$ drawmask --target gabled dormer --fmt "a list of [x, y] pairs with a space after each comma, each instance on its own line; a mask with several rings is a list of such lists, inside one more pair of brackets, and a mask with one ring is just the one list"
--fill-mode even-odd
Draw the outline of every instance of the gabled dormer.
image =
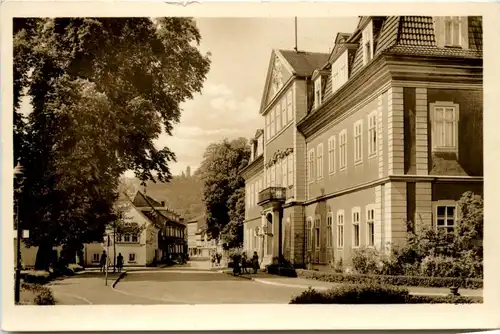
[[251, 141], [251, 157], [250, 162], [253, 161], [263, 155], [264, 149], [264, 134], [262, 129], [258, 129], [254, 137]]
[[318, 70], [318, 69], [313, 72], [311, 79], [313, 84], [313, 93], [314, 91], [313, 100], [313, 109], [317, 109], [322, 103], [324, 98], [326, 85], [327, 83], [329, 72], [325, 69]]

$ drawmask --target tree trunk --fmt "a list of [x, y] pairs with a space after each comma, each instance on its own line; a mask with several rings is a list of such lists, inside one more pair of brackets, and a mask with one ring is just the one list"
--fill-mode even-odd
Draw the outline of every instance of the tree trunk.
[[38, 270], [43, 270], [48, 271], [52, 262], [53, 262], [52, 255], [53, 257], [52, 245], [47, 243], [44, 243], [39, 246], [36, 257], [35, 265], [35, 269]]

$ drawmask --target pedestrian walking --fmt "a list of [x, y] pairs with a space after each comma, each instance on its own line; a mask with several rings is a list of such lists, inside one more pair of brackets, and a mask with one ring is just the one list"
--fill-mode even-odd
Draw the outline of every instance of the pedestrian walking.
[[119, 253], [117, 257], [117, 268], [119, 273], [120, 273], [123, 267], [123, 257], [121, 253]]
[[260, 266], [259, 265], [259, 258], [257, 252], [255, 251], [252, 258], [252, 269], [253, 267], [254, 274], [256, 274]]
[[245, 252], [242, 253], [241, 261], [242, 273], [247, 273], [248, 261], [247, 256]]
[[211, 258], [211, 266], [214, 267], [215, 267], [216, 257], [216, 256], [214, 253]]
[[220, 267], [220, 264], [222, 256], [220, 253], [217, 253], [216, 256], [217, 266]]
[[100, 272], [104, 272], [105, 270], [106, 263], [107, 257], [106, 251], [103, 251], [103, 252], [100, 259]]

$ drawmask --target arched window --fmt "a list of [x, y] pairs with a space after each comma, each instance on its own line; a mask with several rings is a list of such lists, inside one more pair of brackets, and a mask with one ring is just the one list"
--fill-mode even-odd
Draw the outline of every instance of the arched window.
[[309, 251], [312, 247], [312, 218], [308, 218], [306, 224], [306, 247]]
[[319, 216], [317, 216], [315, 220], [314, 227], [314, 234], [315, 244], [315, 248], [318, 249], [321, 247], [321, 242], [320, 235], [321, 217]]
[[332, 247], [333, 233], [333, 227], [332, 229], [333, 221], [333, 215], [331, 211], [329, 211], [327, 215], [327, 228], [326, 226], [327, 232], [326, 238], [327, 242], [327, 247], [330, 248]]

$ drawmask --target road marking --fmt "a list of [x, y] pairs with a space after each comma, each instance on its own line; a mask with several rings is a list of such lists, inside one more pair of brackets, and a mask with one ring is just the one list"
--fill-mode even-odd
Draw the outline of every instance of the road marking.
[[136, 270], [132, 271], [127, 271], [127, 275], [133, 274], [156, 273], [177, 273], [206, 274], [218, 274], [219, 272], [194, 270]]
[[87, 299], [83, 297], [69, 293], [57, 292], [55, 292], [55, 294], [64, 295], [77, 299], [81, 300], [90, 305], [93, 305], [93, 303]]
[[[313, 286], [300, 285], [292, 284], [278, 283], [270, 281], [263, 280], [254, 278], [253, 281], [264, 284], [279, 286], [286, 287], [296, 288], [307, 289]], [[321, 290], [327, 290], [330, 288], [326, 287], [313, 287], [314, 289]]]

